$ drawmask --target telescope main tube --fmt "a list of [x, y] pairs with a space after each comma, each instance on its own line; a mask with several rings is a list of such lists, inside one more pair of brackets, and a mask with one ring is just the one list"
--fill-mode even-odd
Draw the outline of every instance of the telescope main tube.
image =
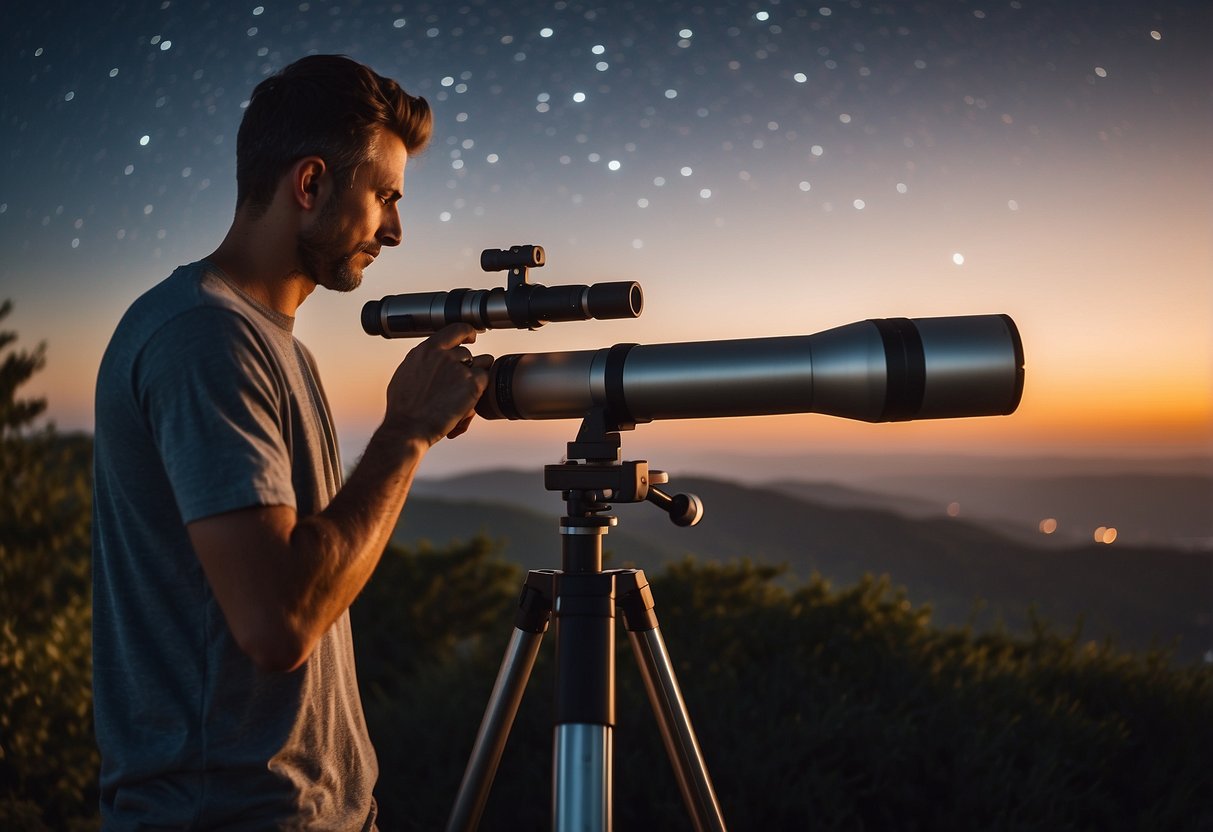
[[579, 419], [598, 406], [620, 422], [801, 413], [819, 413], [872, 422], [1011, 414], [1020, 402], [1025, 378], [1022, 342], [1013, 320], [1004, 314], [921, 319], [880, 319], [853, 323], [812, 335], [652, 345], [619, 345], [601, 350], [507, 355], [493, 362], [489, 385], [477, 406], [477, 413], [487, 419]]

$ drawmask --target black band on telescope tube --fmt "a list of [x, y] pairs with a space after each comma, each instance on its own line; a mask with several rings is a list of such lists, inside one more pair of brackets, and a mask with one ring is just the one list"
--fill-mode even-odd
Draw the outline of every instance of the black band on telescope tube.
[[537, 286], [533, 284], [524, 284], [517, 286], [512, 286], [506, 292], [506, 306], [508, 315], [514, 328], [520, 329], [537, 327], [542, 324], [533, 320], [530, 314], [531, 296]]
[[464, 288], [450, 290], [447, 294], [445, 301], [443, 313], [444, 317], [443, 325], [462, 321], [461, 310], [464, 296], [471, 290]]
[[512, 420], [517, 420], [522, 418], [517, 409], [512, 392], [512, 384], [514, 371], [523, 354], [509, 354], [498, 358], [494, 363], [491, 381], [492, 388], [491, 392], [492, 400], [496, 405], [502, 417]]
[[604, 370], [604, 382], [607, 411], [616, 423], [627, 423], [632, 424], [637, 421], [629, 411], [624, 390], [624, 367], [628, 353], [637, 344], [618, 344], [608, 349]]
[[880, 334], [885, 349], [887, 373], [885, 404], [878, 421], [903, 421], [913, 419], [921, 409], [924, 397], [926, 376], [924, 351], [921, 337], [913, 321], [905, 318], [871, 320]]

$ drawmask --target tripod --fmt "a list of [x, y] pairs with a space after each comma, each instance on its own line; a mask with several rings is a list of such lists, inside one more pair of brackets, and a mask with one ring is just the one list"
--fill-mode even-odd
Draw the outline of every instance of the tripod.
[[448, 822], [447, 832], [475, 831], [552, 612], [556, 618], [556, 684], [552, 822], [554, 832], [610, 832], [612, 825], [612, 769], [615, 714], [615, 609], [620, 608], [636, 660], [686, 807], [697, 832], [725, 832], [725, 824], [655, 616], [652, 593], [642, 570], [635, 569], [602, 570], [602, 538], [618, 519], [610, 514], [610, 502], [651, 502], [668, 512], [676, 525], [692, 526], [703, 513], [698, 499], [689, 495], [670, 496], [651, 486], [667, 482], [664, 472], [650, 471], [646, 461], [620, 461], [619, 431], [632, 426], [616, 423], [598, 407], [584, 419], [576, 441], [568, 443], [567, 463], [545, 466], [545, 490], [561, 492], [568, 512], [561, 520], [562, 570], [530, 570], [524, 583], [513, 629]]

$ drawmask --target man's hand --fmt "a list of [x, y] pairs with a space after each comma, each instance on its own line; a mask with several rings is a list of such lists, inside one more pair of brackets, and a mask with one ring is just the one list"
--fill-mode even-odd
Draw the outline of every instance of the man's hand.
[[413, 348], [398, 367], [387, 388], [387, 409], [383, 425], [384, 430], [410, 438], [421, 439], [431, 446], [443, 437], [455, 437], [466, 431], [474, 414], [474, 407], [487, 385], [488, 371], [493, 359], [487, 355], [474, 356], [464, 345], [474, 343], [477, 331], [469, 324], [457, 323], [446, 326]]

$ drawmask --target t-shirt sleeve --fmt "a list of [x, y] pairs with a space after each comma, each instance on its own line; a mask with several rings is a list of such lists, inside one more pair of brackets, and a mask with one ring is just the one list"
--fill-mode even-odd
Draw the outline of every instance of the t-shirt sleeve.
[[201, 306], [173, 319], [152, 336], [141, 351], [134, 370], [135, 393], [165, 467], [184, 523], [238, 509], [262, 505], [296, 505], [288, 444], [290, 393], [270, 347], [249, 322], [232, 310]]

